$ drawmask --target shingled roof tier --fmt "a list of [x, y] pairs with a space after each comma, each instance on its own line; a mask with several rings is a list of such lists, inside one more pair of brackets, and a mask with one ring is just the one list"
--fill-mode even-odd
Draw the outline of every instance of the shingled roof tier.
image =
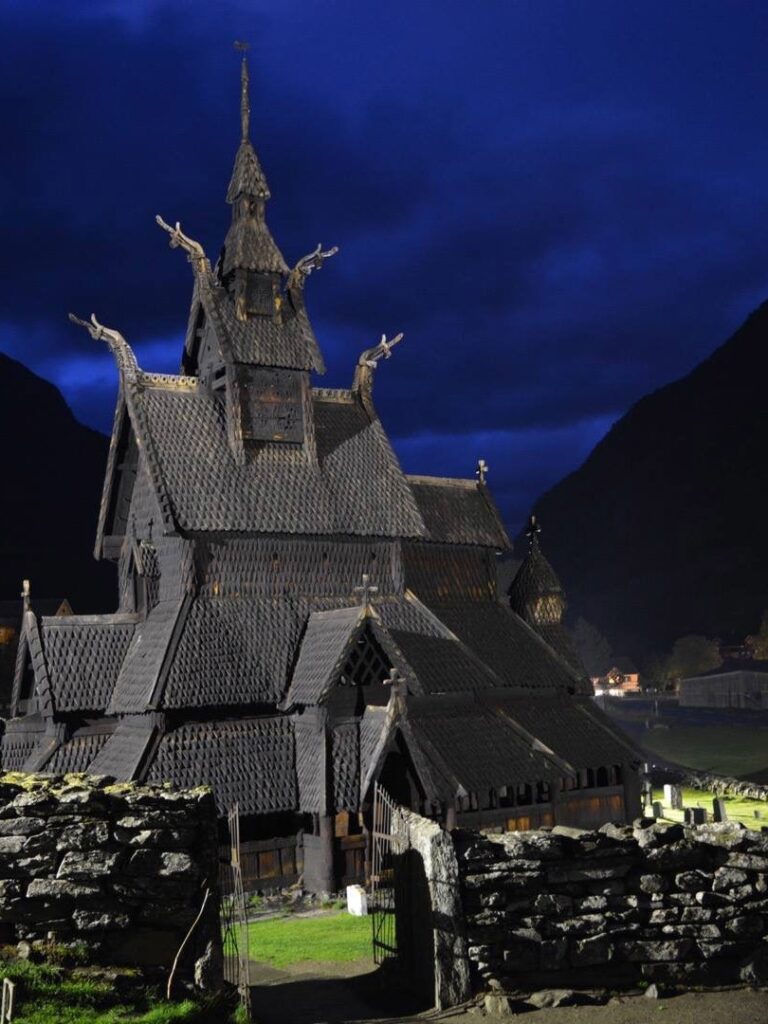
[[[321, 407], [325, 425], [337, 417], [346, 424], [342, 431], [333, 431], [334, 441], [318, 451], [318, 461], [304, 447], [265, 445], [244, 465], [238, 465], [229, 449], [224, 404], [208, 392], [180, 378], [135, 387], [131, 404], [134, 427], [146, 454], [148, 468], [160, 506], [167, 500], [171, 519], [187, 531], [239, 531], [302, 534], [353, 534], [373, 536], [423, 536], [426, 531], [415, 501], [379, 420], [371, 421], [360, 407], [350, 414], [354, 399], [342, 401], [315, 399], [315, 408]], [[357, 430], [348, 430], [352, 420]]]
[[511, 545], [498, 512], [486, 486], [474, 480], [417, 476], [410, 475], [408, 479], [427, 527], [429, 540], [457, 544], [482, 545], [506, 551]]
[[478, 793], [491, 787], [498, 788], [521, 783], [534, 784], [538, 781], [552, 781], [564, 775], [562, 765], [542, 751], [516, 728], [513, 722], [490, 703], [480, 703], [471, 695], [462, 694], [435, 698], [417, 698], [408, 703], [408, 723], [418, 746], [431, 765], [434, 779], [438, 779], [443, 798], [452, 798], [458, 793]]
[[109, 703], [136, 627], [136, 618], [133, 614], [105, 616], [81, 616], [41, 618], [42, 641], [55, 708], [59, 711], [105, 710]]
[[297, 805], [297, 792], [292, 721], [286, 717], [192, 723], [181, 726], [163, 737], [148, 776], [150, 782], [169, 782], [181, 788], [190, 788], [205, 782], [213, 787], [219, 809], [223, 813], [236, 802], [244, 815], [293, 810]]

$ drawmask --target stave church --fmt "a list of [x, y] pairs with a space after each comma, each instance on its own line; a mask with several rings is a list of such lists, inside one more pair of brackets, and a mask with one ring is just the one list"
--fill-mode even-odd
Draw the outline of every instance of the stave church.
[[157, 221], [191, 266], [193, 288], [179, 374], [144, 373], [120, 331], [72, 316], [112, 350], [120, 385], [97, 529], [95, 556], [115, 563], [119, 605], [112, 615], [39, 617], [27, 586], [10, 713], [2, 742], [3, 768], [53, 773], [86, 772], [127, 780], [212, 785], [222, 817], [237, 803], [252, 887], [289, 884], [301, 877], [306, 889], [334, 890], [367, 874], [373, 784], [377, 781], [399, 802], [446, 825], [517, 830], [560, 824], [588, 827], [640, 813], [639, 754], [594, 705], [589, 682], [564, 629], [565, 594], [542, 550], [536, 522], [530, 525], [527, 551], [507, 593], [499, 593], [496, 559], [511, 546], [488, 488], [483, 462], [469, 480], [404, 475], [374, 405], [374, 377], [400, 337], [382, 341], [360, 354], [347, 390], [315, 386], [325, 364], [304, 303], [306, 279], [334, 253], [319, 248], [289, 268], [266, 222], [269, 186], [249, 136], [248, 68], [241, 67], [241, 137], [227, 194], [233, 217], [216, 265], [180, 226]]

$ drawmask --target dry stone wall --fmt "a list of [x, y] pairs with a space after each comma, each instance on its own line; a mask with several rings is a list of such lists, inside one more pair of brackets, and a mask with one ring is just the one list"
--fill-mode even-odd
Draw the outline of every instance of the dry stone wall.
[[693, 827], [640, 820], [633, 826], [606, 825], [595, 833], [559, 828], [548, 831], [491, 835], [461, 831], [453, 833], [458, 863], [469, 959], [475, 987], [515, 991], [557, 987], [586, 988], [629, 988], [643, 982], [687, 986], [742, 983], [768, 986], [768, 833], [751, 832], [734, 823]]
[[206, 888], [211, 889], [203, 914], [188, 943], [179, 970], [202, 988], [218, 988], [221, 976], [221, 952], [218, 913], [216, 808], [208, 788], [181, 792], [162, 787], [138, 787], [80, 775], [42, 776], [8, 773], [0, 776], [0, 942], [24, 943], [44, 949], [46, 944], [76, 945], [92, 964], [140, 966], [149, 974], [167, 971], [203, 903]]
[[734, 778], [705, 773], [690, 773], [681, 775], [682, 784], [691, 788], [718, 795], [754, 799], [768, 802], [768, 786]]

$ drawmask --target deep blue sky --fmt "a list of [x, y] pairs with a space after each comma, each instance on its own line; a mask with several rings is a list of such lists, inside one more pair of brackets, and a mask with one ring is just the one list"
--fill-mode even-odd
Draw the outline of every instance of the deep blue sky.
[[91, 313], [125, 333], [146, 370], [176, 371], [190, 295], [190, 269], [153, 223], [156, 211], [181, 224], [216, 256], [230, 218], [224, 197], [238, 138], [238, 63], [231, 41], [251, 40], [252, 136], [273, 191], [267, 219], [290, 264], [320, 242], [340, 245], [341, 253], [307, 284], [309, 309], [329, 366], [327, 385], [347, 384], [358, 353], [385, 332], [406, 331], [406, 341], [378, 372], [378, 409], [407, 471], [470, 476], [479, 455], [490, 463], [493, 488], [506, 520], [515, 530], [538, 493], [577, 466], [608, 428], [639, 396], [688, 371], [726, 337], [768, 292], [768, 4], [722, 0], [497, 0], [258, 0], [176, 0], [4, 0], [0, 9], [0, 348], [60, 386], [80, 420], [108, 431], [117, 383], [109, 355], [66, 321], [67, 310]]

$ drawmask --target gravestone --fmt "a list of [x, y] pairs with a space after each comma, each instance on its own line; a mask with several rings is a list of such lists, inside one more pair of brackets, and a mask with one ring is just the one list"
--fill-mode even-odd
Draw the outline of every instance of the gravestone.
[[364, 889], [359, 885], [348, 885], [346, 889], [348, 913], [354, 916], [367, 916], [368, 912], [367, 895]]
[[654, 819], [658, 819], [663, 817], [663, 813], [664, 807], [662, 801], [654, 801], [652, 804], [652, 811]]
[[690, 807], [684, 809], [684, 820], [685, 824], [697, 825], [707, 823], [708, 817], [706, 809], [699, 807]]
[[723, 822], [728, 820], [728, 816], [725, 802], [722, 798], [716, 797], [713, 800], [713, 817], [715, 822]]
[[683, 805], [682, 788], [678, 785], [672, 784], [664, 784], [664, 804], [674, 810], [683, 810]]

